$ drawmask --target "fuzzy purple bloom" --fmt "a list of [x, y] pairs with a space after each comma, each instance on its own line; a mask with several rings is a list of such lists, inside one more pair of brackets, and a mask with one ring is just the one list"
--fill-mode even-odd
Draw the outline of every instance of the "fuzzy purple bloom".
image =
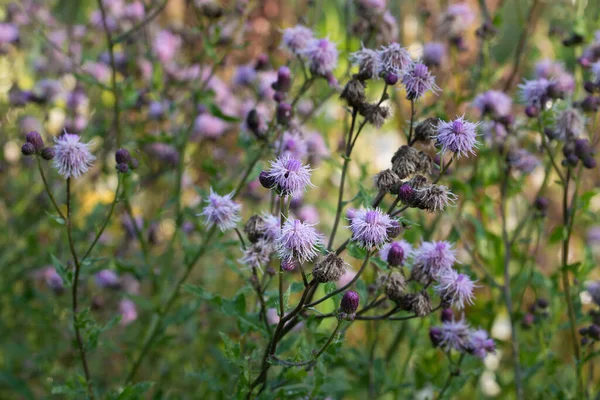
[[380, 53], [375, 50], [362, 47], [359, 51], [350, 54], [350, 60], [352, 64], [359, 67], [359, 71], [358, 75], [360, 79], [378, 79], [380, 71], [382, 70]]
[[207, 205], [204, 208], [201, 214], [197, 214], [197, 216], [204, 216], [209, 227], [215, 225], [222, 231], [234, 228], [241, 218], [240, 215], [241, 205], [232, 200], [233, 192], [223, 196], [216, 194], [210, 187], [210, 195], [206, 201]]
[[519, 85], [521, 99], [525, 104], [541, 108], [543, 107], [548, 99], [548, 90], [551, 84], [551, 82], [544, 78], [540, 78], [535, 80], [527, 80], [522, 84]]
[[475, 150], [479, 145], [477, 138], [477, 128], [480, 123], [473, 123], [466, 120], [461, 116], [454, 120], [447, 122], [440, 120], [437, 126], [437, 133], [435, 137], [438, 143], [441, 147], [441, 153], [448, 151], [455, 153], [457, 158], [464, 156], [468, 157], [471, 154], [475, 155]]
[[452, 349], [461, 352], [467, 351], [470, 343], [470, 330], [468, 324], [462, 319], [458, 321], [449, 321], [442, 323], [441, 330], [439, 337], [439, 346], [445, 350], [448, 351]]
[[78, 178], [89, 170], [93, 162], [96, 158], [91, 153], [89, 147], [90, 143], [82, 143], [78, 134], [65, 133], [58, 138], [55, 138], [55, 155], [53, 163], [54, 167], [58, 170], [59, 174], [66, 178]]
[[460, 310], [464, 308], [465, 304], [473, 304], [473, 300], [474, 296], [473, 292], [475, 285], [473, 281], [466, 275], [460, 274], [453, 269], [447, 269], [440, 274], [437, 278], [438, 284], [434, 288], [444, 300], [448, 301], [458, 309]]
[[428, 42], [423, 47], [423, 52], [422, 57], [423, 63], [429, 67], [437, 67], [441, 66], [444, 61], [446, 57], [447, 50], [445, 44], [441, 42]]
[[268, 265], [271, 255], [274, 251], [274, 247], [272, 243], [264, 239], [260, 239], [255, 243], [254, 243], [245, 250], [243, 255], [238, 261], [242, 264], [250, 268], [255, 268], [261, 270], [262, 267]]
[[440, 241], [436, 242], [423, 242], [420, 247], [413, 252], [414, 260], [413, 268], [419, 268], [426, 274], [432, 277], [436, 277], [440, 274], [448, 270], [450, 270], [456, 261], [456, 250], [452, 249], [452, 244], [446, 241]]
[[379, 257], [393, 266], [402, 266], [411, 255], [412, 251], [412, 246], [405, 240], [401, 240], [385, 244], [379, 252]]
[[311, 170], [308, 165], [303, 165], [299, 160], [283, 155], [276, 160], [271, 162], [271, 167], [268, 172], [269, 176], [274, 182], [278, 189], [282, 191], [283, 194], [289, 195], [295, 198], [301, 197], [307, 186], [313, 187], [313, 186], [310, 180]]
[[273, 242], [280, 236], [281, 230], [280, 219], [275, 216], [271, 214], [262, 214], [263, 221], [263, 225], [264, 229], [263, 238], [269, 242]]
[[95, 281], [96, 285], [102, 288], [109, 288], [114, 289], [120, 286], [119, 278], [117, 274], [113, 271], [109, 269], [104, 269], [95, 274]]
[[492, 117], [497, 118], [508, 116], [511, 112], [512, 102], [511, 98], [503, 92], [495, 90], [489, 90], [475, 97], [472, 105], [479, 110], [481, 117], [489, 113]]
[[322, 242], [322, 237], [316, 230], [313, 224], [306, 223], [294, 218], [289, 218], [282, 227], [280, 236], [276, 240], [276, 247], [279, 257], [284, 261], [289, 261], [296, 260], [301, 263], [310, 261], [318, 255], [317, 248]]
[[402, 77], [402, 83], [404, 84], [407, 94], [407, 99], [412, 100], [416, 100], [423, 96], [426, 92], [431, 91], [435, 93], [441, 90], [435, 83], [435, 78], [428, 69], [426, 65], [421, 63], [411, 63], [406, 69]]
[[300, 160], [304, 158], [307, 154], [308, 150], [308, 145], [305, 139], [300, 131], [293, 129], [294, 130], [289, 130], [284, 133], [281, 140], [281, 146], [282, 154], [295, 159]]
[[485, 358], [487, 354], [491, 353], [495, 353], [495, 343], [493, 339], [489, 338], [488, 332], [482, 329], [472, 330], [470, 332], [468, 343], [468, 352], [481, 359]]
[[136, 304], [132, 300], [128, 299], [122, 299], [119, 304], [119, 312], [122, 316], [120, 323], [121, 325], [125, 326], [135, 321], [138, 317]]
[[408, 50], [396, 43], [391, 43], [390, 45], [382, 47], [378, 52], [379, 53], [380, 61], [378, 76], [385, 72], [393, 73], [397, 75], [402, 76], [407, 68], [412, 64], [412, 61]]
[[316, 39], [309, 40], [304, 49], [300, 53], [304, 58], [308, 60], [310, 66], [310, 70], [314, 73], [322, 76], [326, 76], [334, 70], [337, 65], [338, 57], [338, 51], [335, 44], [326, 38]]
[[529, 174], [535, 170], [541, 163], [538, 158], [525, 149], [518, 149], [514, 150], [511, 150], [507, 158], [509, 165], [513, 168], [519, 171], [524, 174]]
[[244, 65], [238, 66], [233, 77], [232, 81], [234, 85], [241, 86], [250, 86], [255, 82], [257, 78], [257, 74], [255, 69], [253, 65], [248, 64]]
[[282, 39], [283, 43], [292, 53], [297, 54], [304, 50], [308, 42], [313, 39], [313, 32], [308, 28], [301, 25], [297, 25], [297, 26], [285, 29], [284, 30]]
[[386, 214], [379, 209], [361, 209], [356, 211], [354, 217], [350, 219], [350, 228], [352, 232], [352, 239], [359, 243], [361, 247], [369, 249], [373, 247], [379, 248], [389, 240], [388, 231], [392, 226], [392, 219]]

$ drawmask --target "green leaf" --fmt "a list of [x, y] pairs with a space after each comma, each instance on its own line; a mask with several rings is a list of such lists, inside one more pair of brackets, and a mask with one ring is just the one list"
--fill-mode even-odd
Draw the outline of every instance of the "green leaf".
[[216, 104], [212, 103], [210, 104], [209, 105], [209, 109], [212, 115], [227, 122], [236, 123], [238, 123], [242, 121], [238, 118], [224, 114], [221, 110]]
[[70, 287], [72, 286], [73, 276], [73, 272], [67, 269], [65, 265], [52, 254], [51, 253], [51, 258], [53, 266], [54, 266], [56, 271], [61, 278], [65, 286]]
[[46, 214], [54, 221], [60, 225], [64, 225], [65, 224], [65, 220], [61, 217], [57, 215], [52, 214], [46, 211]]
[[560, 225], [555, 228], [551, 234], [549, 238], [549, 242], [550, 244], [554, 244], [559, 242], [565, 240], [567, 236], [567, 231], [563, 225]]

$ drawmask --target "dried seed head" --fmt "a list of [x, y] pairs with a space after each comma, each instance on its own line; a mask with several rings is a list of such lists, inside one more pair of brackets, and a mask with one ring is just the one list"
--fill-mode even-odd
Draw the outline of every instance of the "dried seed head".
[[385, 291], [387, 296], [393, 301], [397, 302], [401, 301], [405, 293], [406, 285], [405, 280], [402, 274], [398, 272], [393, 272], [388, 278], [385, 284]]
[[345, 272], [345, 268], [343, 259], [339, 257], [334, 253], [329, 253], [316, 264], [313, 269], [313, 278], [319, 283], [323, 283], [335, 281], [338, 281]]
[[457, 196], [450, 192], [446, 186], [433, 184], [423, 189], [417, 190], [415, 203], [418, 208], [426, 210], [433, 213], [443, 211], [446, 206], [454, 203], [457, 198]]
[[418, 155], [418, 159], [416, 165], [416, 171], [417, 173], [428, 174], [431, 172], [433, 166], [433, 162], [430, 156], [427, 154], [419, 150]]
[[351, 79], [346, 85], [342, 91], [340, 98], [346, 100], [349, 106], [359, 109], [363, 107], [366, 101], [365, 91], [365, 87], [364, 83], [356, 79]]
[[397, 174], [390, 169], [386, 169], [378, 173], [374, 178], [375, 186], [381, 191], [385, 192], [392, 193], [396, 192], [398, 188], [401, 181]]
[[393, 239], [397, 237], [403, 232], [404, 228], [397, 220], [393, 219], [392, 219], [389, 226], [386, 231], [387, 234], [389, 239]]
[[422, 291], [415, 295], [412, 306], [412, 310], [417, 316], [422, 317], [428, 315], [432, 312], [432, 306], [430, 298], [426, 291]]
[[250, 217], [244, 227], [244, 231], [247, 235], [248, 239], [251, 243], [255, 243], [263, 237], [265, 232], [265, 226], [263, 217], [258, 215], [254, 215]]
[[374, 126], [378, 129], [383, 125], [386, 119], [390, 117], [390, 112], [389, 108], [385, 106], [381, 106], [376, 103], [372, 104], [364, 104], [359, 111], [366, 121]]
[[396, 152], [392, 158], [392, 170], [397, 174], [400, 179], [404, 179], [413, 174], [417, 171], [417, 167], [421, 161], [421, 157], [419, 155], [419, 151], [415, 148], [404, 145], [403, 144]]
[[438, 121], [434, 118], [428, 118], [416, 125], [415, 129], [415, 133], [414, 140], [427, 144], [431, 142], [431, 140], [435, 137], [436, 133], [436, 128]]

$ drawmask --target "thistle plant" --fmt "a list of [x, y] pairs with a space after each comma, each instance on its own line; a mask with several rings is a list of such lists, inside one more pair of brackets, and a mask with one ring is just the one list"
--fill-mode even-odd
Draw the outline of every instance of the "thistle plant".
[[5, 228], [0, 244], [3, 273], [2, 398], [136, 399], [143, 398], [488, 398], [593, 398], [598, 396], [597, 357], [600, 338], [600, 277], [595, 269], [600, 241], [596, 179], [600, 80], [600, 37], [592, 23], [600, 8], [592, 2], [522, 2], [516, 20], [511, 2], [464, 1], [398, 5], [382, 0], [312, 2], [87, 0], [73, 4], [27, 0], [6, 5], [0, 23], [0, 101], [4, 110], [1, 167], [4, 193], [0, 208]]

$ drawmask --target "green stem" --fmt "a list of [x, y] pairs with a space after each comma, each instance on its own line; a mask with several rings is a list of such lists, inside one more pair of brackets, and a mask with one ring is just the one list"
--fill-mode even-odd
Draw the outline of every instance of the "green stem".
[[36, 155], [36, 159], [39, 171], [44, 184], [45, 189], [55, 209], [61, 218], [62, 218], [66, 223], [67, 219], [64, 214], [60, 209], [51, 191], [41, 165], [40, 158]]

